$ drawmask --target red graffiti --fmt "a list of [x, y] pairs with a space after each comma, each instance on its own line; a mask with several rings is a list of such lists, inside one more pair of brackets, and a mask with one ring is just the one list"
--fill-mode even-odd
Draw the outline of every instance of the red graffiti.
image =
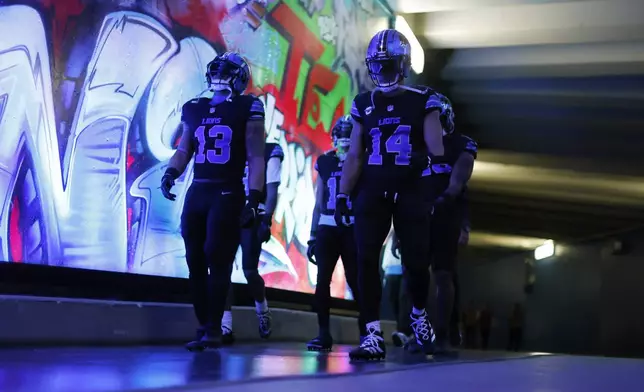
[[220, 27], [221, 23], [225, 20], [228, 15], [225, 1], [216, 1], [188, 0], [185, 2], [181, 2], [174, 0], [166, 0], [166, 4], [169, 14], [175, 22], [182, 26], [191, 28], [200, 34], [207, 40], [212, 43], [224, 45], [225, 43]]
[[60, 59], [62, 52], [63, 43], [65, 42], [65, 38], [69, 33], [74, 31], [76, 27], [76, 22], [78, 17], [83, 11], [85, 7], [84, 6], [82, 0], [40, 0], [43, 6], [51, 12], [53, 13], [52, 34], [54, 57], [56, 59]]
[[[280, 3], [267, 16], [267, 21], [287, 38], [291, 45], [289, 50], [286, 71], [281, 88], [274, 85], [265, 85], [259, 93], [269, 93], [277, 97], [276, 104], [285, 117], [283, 127], [287, 134], [287, 140], [292, 141], [296, 139], [307, 149], [309, 154], [321, 149], [327, 149], [330, 144], [330, 138], [323, 125], [320, 121], [320, 94], [325, 94], [334, 89], [340, 77], [322, 64], [316, 63], [324, 53], [324, 44], [306, 26], [287, 5]], [[301, 105], [295, 96], [295, 89], [302, 70], [303, 61], [307, 61], [313, 64], [309, 70]], [[343, 99], [335, 110], [334, 121], [344, 113], [345, 103]], [[318, 124], [314, 129], [308, 123], [309, 119]]]

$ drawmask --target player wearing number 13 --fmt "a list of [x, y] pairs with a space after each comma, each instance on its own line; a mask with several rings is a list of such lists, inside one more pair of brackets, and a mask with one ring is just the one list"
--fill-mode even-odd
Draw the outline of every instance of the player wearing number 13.
[[[218, 347], [221, 343], [221, 320], [229, 287], [234, 258], [240, 242], [241, 227], [251, 226], [259, 213], [258, 208], [265, 182], [264, 138], [264, 106], [256, 97], [242, 94], [250, 81], [250, 68], [238, 53], [227, 52], [216, 57], [207, 67], [206, 77], [209, 87], [214, 93], [212, 98], [196, 98], [183, 105], [180, 128], [181, 138], [177, 150], [171, 159], [162, 180], [161, 189], [166, 198], [174, 201], [175, 195], [169, 192], [175, 181], [183, 173], [194, 154], [194, 175], [193, 182], [186, 194], [181, 221], [181, 230], [185, 245], [189, 276], [194, 298], [193, 305], [200, 326], [197, 339], [186, 346], [189, 350], [202, 350], [208, 347]], [[250, 192], [245, 198], [243, 179], [247, 160]]]
[[403, 82], [410, 72], [410, 45], [404, 35], [393, 29], [378, 32], [371, 40], [367, 50], [366, 63], [370, 75], [377, 89], [355, 96], [351, 111], [354, 122], [350, 148], [343, 169], [341, 183], [336, 205], [336, 221], [345, 221], [347, 195], [352, 195], [355, 218], [355, 231], [358, 255], [358, 269], [361, 315], [367, 323], [367, 336], [359, 347], [350, 353], [350, 358], [358, 360], [384, 359], [385, 348], [379, 321], [382, 292], [379, 265], [381, 249], [390, 229], [392, 220], [400, 241], [407, 283], [413, 303], [412, 325], [418, 345], [427, 353], [433, 353], [434, 334], [424, 309], [429, 286], [427, 232], [429, 225], [430, 207], [419, 185], [421, 172], [428, 166], [428, 154], [435, 162], [443, 159], [442, 129], [439, 118], [440, 102], [436, 92], [429, 88], [404, 86]]

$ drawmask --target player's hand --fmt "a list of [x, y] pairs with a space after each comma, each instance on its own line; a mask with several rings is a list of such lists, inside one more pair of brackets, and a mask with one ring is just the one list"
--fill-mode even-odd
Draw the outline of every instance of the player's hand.
[[260, 217], [260, 223], [257, 229], [258, 230], [257, 234], [259, 239], [261, 243], [265, 243], [269, 241], [271, 237], [271, 232], [272, 216], [265, 213], [259, 215]]
[[179, 173], [176, 169], [172, 168], [168, 168], [162, 178], [160, 188], [162, 193], [165, 198], [171, 201], [176, 201], [176, 195], [170, 192], [171, 188], [175, 185], [175, 179], [179, 177]]
[[307, 257], [309, 261], [310, 262], [315, 265], [317, 265], [317, 263], [314, 255], [315, 255], [316, 240], [315, 237], [311, 237], [311, 238], [307, 243], [308, 247], [307, 252]]
[[335, 221], [337, 226], [349, 226], [352, 224], [351, 219], [351, 212], [348, 203], [349, 200], [348, 195], [340, 193], [336, 196], [336, 206], [334, 216]]
[[252, 227], [255, 223], [260, 213], [259, 204], [261, 200], [261, 192], [255, 189], [251, 189], [247, 197], [247, 201], [245, 206], [240, 217], [240, 224], [242, 228], [248, 228]]
[[456, 196], [448, 192], [444, 192], [434, 200], [433, 207], [436, 208], [441, 207], [445, 207], [450, 205], [456, 200]]
[[395, 258], [400, 259], [400, 241], [396, 239], [394, 239], [391, 249], [391, 253]]

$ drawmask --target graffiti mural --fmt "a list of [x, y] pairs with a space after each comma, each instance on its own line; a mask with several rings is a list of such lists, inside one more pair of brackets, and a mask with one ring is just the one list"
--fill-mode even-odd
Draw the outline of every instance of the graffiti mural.
[[[305, 256], [314, 203], [315, 157], [330, 147], [329, 126], [348, 110], [354, 94], [367, 87], [362, 53], [371, 34], [387, 25], [387, 17], [374, 0], [349, 1], [345, 0], [173, 0], [145, 1], [54, 0], [0, 1], [0, 260], [58, 266], [177, 277], [186, 277], [185, 253], [178, 227], [185, 192], [191, 181], [190, 169], [176, 184], [177, 202], [164, 200], [157, 186], [177, 143], [176, 128], [183, 102], [206, 93], [204, 67], [216, 54], [228, 50], [239, 51], [250, 62], [253, 74], [250, 91], [265, 103], [267, 140], [280, 144], [285, 152], [278, 205], [274, 218], [272, 238], [263, 248], [259, 269], [270, 287], [312, 293], [316, 272]], [[332, 295], [346, 298], [343, 270], [337, 268]], [[240, 268], [234, 268], [233, 281], [245, 282]]]

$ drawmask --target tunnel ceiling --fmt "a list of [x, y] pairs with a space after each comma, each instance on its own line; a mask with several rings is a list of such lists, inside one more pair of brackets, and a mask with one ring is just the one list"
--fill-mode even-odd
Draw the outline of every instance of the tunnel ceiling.
[[461, 0], [418, 2], [400, 0], [391, 4], [401, 12], [418, 12], [405, 16], [426, 48], [425, 82], [447, 93], [454, 103], [458, 129], [477, 140], [481, 151], [471, 184], [472, 222], [475, 231], [574, 241], [600, 237], [644, 224], [644, 59], [644, 2], [620, 0], [602, 1], [547, 1], [507, 0]]

